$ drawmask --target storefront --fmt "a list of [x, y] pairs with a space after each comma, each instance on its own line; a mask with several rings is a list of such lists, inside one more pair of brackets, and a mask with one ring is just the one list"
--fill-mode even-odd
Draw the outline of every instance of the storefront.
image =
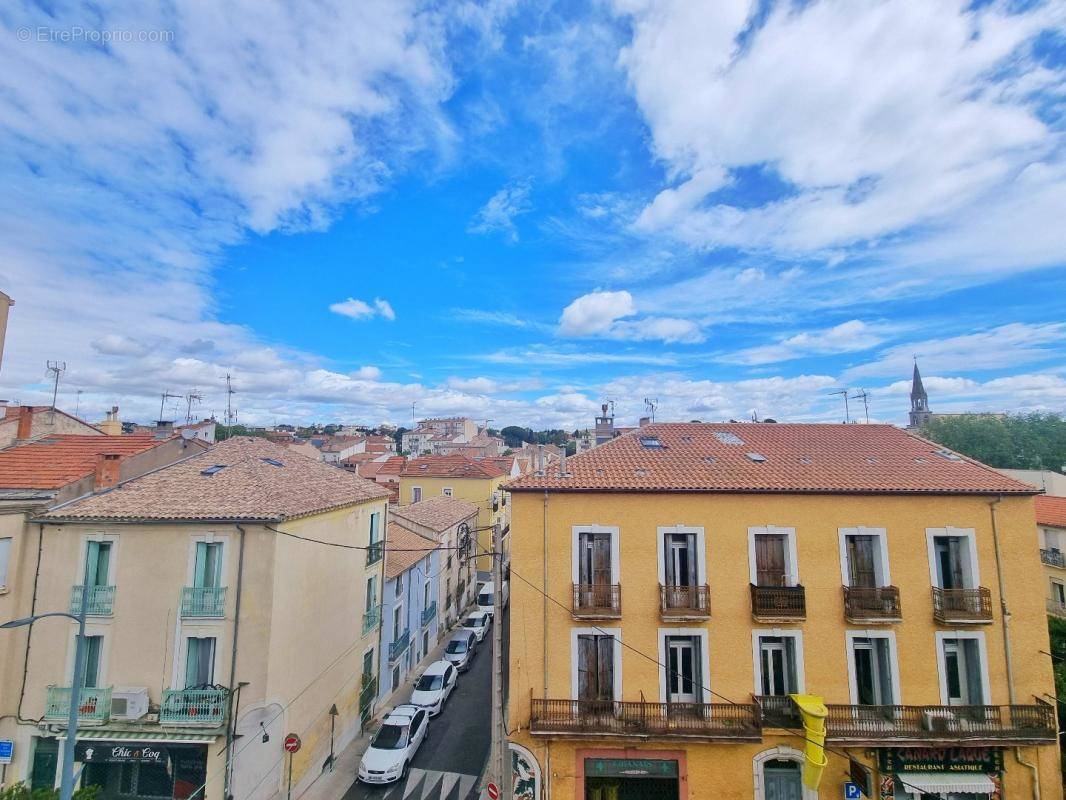
[[881, 775], [880, 800], [987, 800], [999, 800], [1002, 796], [1002, 778], [1003, 764], [1002, 749], [993, 747], [930, 747], [881, 749], [878, 754]]
[[82, 786], [101, 786], [101, 800], [130, 800], [135, 797], [150, 800], [191, 800], [203, 797], [207, 773], [207, 744], [154, 740], [110, 740], [102, 739], [79, 739], [75, 751], [75, 761], [83, 765], [80, 782]]
[[584, 800], [679, 800], [679, 762], [674, 759], [642, 758], [585, 758], [584, 763]]

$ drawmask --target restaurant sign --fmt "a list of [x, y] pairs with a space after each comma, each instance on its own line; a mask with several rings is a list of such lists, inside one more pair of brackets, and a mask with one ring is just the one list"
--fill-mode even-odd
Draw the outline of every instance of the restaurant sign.
[[147, 743], [139, 743], [135, 742], [123, 743], [99, 741], [81, 741], [76, 744], [75, 753], [75, 759], [83, 763], [161, 763], [167, 760], [168, 752], [166, 748]]
[[883, 773], [933, 772], [976, 773], [994, 774], [1003, 770], [1002, 749], [992, 747], [920, 747], [918, 748], [905, 748], [883, 749], [879, 751], [880, 768]]
[[674, 760], [650, 759], [609, 759], [587, 758], [585, 762], [585, 777], [623, 777], [674, 778], [678, 777], [678, 763]]

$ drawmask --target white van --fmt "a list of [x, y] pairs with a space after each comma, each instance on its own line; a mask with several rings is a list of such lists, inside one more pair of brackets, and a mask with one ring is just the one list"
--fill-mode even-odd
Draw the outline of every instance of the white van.
[[[478, 592], [476, 600], [478, 611], [495, 615], [495, 606], [496, 594], [494, 582], [490, 581], [480, 586]], [[507, 585], [505, 581], [503, 591], [502, 605], [506, 605], [508, 597]]]

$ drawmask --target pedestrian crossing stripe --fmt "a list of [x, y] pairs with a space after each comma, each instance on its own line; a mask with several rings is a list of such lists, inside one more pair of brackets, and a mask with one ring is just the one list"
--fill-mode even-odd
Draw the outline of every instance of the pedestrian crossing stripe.
[[[402, 800], [466, 800], [471, 797], [478, 779], [475, 775], [410, 768], [405, 785], [403, 787]], [[395, 797], [398, 792], [394, 794], [390, 792], [387, 796]]]

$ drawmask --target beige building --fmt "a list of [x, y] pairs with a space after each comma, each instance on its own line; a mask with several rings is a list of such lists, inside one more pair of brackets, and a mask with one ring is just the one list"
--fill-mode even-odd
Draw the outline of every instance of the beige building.
[[2, 361], [7, 330], [10, 307], [14, 305], [14, 301], [4, 292], [0, 292], [0, 365]]
[[104, 435], [100, 429], [76, 417], [49, 406], [26, 406], [11, 405], [4, 407], [4, 415], [0, 420], [0, 448], [54, 434]]
[[[16, 532], [14, 579], [0, 598], [0, 617], [5, 619], [75, 607], [82, 597], [82, 582], [89, 584], [86, 677], [80, 692], [77, 761], [84, 766], [80, 782], [103, 786], [103, 798], [190, 797], [205, 786], [207, 800], [269, 798], [284, 792], [289, 777], [283, 743], [286, 733], [299, 734], [304, 744], [291, 763], [294, 792], [303, 791], [320, 773], [330, 750], [330, 706], [337, 705], [334, 747], [343, 748], [361, 729], [361, 699], [370, 709], [375, 691], [387, 492], [376, 485], [258, 438], [235, 437], [180, 462], [32, 516], [30, 528]], [[44, 786], [55, 784], [69, 702], [75, 640], [73, 623], [46, 619], [33, 626], [31, 647], [24, 630], [4, 631], [1, 738], [15, 739], [15, 757], [7, 778]]]

